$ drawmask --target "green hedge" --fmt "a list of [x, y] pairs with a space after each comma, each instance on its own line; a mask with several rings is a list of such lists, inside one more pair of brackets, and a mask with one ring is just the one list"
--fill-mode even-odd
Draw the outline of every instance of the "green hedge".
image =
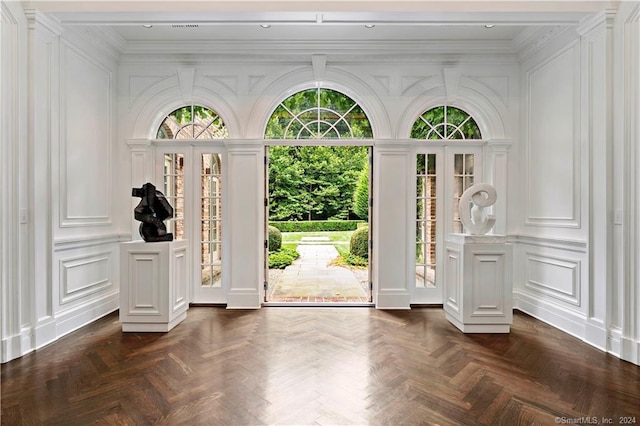
[[347, 231], [356, 230], [359, 223], [366, 223], [365, 221], [349, 220], [331, 220], [329, 221], [270, 221], [269, 225], [278, 229], [282, 232], [307, 232], [330, 231]]

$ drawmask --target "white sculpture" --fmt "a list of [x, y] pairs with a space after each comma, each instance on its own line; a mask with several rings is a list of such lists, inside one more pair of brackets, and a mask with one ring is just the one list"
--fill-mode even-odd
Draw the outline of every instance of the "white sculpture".
[[473, 235], [484, 235], [489, 232], [495, 223], [495, 216], [487, 213], [486, 209], [496, 203], [497, 195], [496, 189], [491, 185], [486, 183], [481, 183], [472, 186], [465, 191], [460, 198], [459, 207], [461, 221], [467, 231]]

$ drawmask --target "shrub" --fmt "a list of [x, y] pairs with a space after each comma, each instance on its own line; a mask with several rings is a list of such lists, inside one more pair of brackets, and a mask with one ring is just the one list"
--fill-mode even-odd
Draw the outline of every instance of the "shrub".
[[354, 266], [360, 267], [364, 267], [368, 266], [368, 260], [365, 258], [352, 254], [348, 253], [344, 258], [344, 261], [348, 264]]
[[295, 259], [299, 258], [299, 254], [295, 247], [285, 247], [278, 251], [273, 252], [269, 253], [269, 269], [283, 269], [292, 264]]
[[269, 224], [283, 232], [308, 232], [331, 231], [346, 231], [355, 230], [358, 226], [359, 223], [367, 223], [363, 221], [349, 220], [330, 220], [328, 221], [271, 221]]
[[297, 259], [301, 256], [300, 255], [297, 250], [296, 247], [285, 247], [281, 249], [281, 252], [286, 254], [292, 257], [293, 260]]
[[294, 259], [289, 255], [281, 251], [277, 251], [279, 252], [274, 252], [269, 254], [269, 269], [283, 269], [292, 264]]
[[273, 252], [277, 251], [281, 249], [282, 241], [282, 235], [280, 230], [273, 226], [268, 226], [268, 245], [269, 251], [273, 251]]
[[356, 230], [351, 236], [350, 242], [350, 246], [349, 250], [352, 255], [358, 256], [365, 259], [368, 259], [369, 249], [369, 237], [368, 232], [369, 228], [368, 227], [362, 227]]

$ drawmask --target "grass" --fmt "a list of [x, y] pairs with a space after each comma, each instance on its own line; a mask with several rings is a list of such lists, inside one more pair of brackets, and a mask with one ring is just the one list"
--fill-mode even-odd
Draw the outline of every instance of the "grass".
[[348, 245], [350, 240], [351, 234], [355, 231], [321, 231], [317, 232], [282, 232], [282, 239], [283, 245], [286, 243], [300, 243], [303, 237], [329, 237], [329, 241]]

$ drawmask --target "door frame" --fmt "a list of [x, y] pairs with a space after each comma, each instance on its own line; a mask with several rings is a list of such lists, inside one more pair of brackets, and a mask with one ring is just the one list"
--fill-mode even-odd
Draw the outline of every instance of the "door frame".
[[[264, 261], [263, 269], [264, 281], [261, 289], [262, 293], [262, 305], [267, 306], [275, 306], [279, 305], [292, 306], [310, 305], [311, 306], [331, 306], [331, 303], [306, 303], [302, 304], [290, 302], [284, 303], [269, 301], [267, 296], [269, 283], [268, 250], [269, 201], [269, 147], [274, 146], [367, 146], [367, 159], [369, 170], [369, 210], [368, 225], [369, 255], [367, 272], [368, 276], [368, 290], [369, 302], [365, 303], [353, 303], [353, 306], [374, 306], [374, 283], [373, 274], [374, 272], [373, 239], [373, 166], [375, 139], [314, 140], [303, 140], [299, 139], [291, 140], [264, 140], [264, 166], [263, 170], [264, 182]], [[346, 303], [340, 303], [341, 307]]]
[[[411, 201], [410, 216], [412, 242], [409, 255], [413, 265], [411, 282], [410, 286], [411, 304], [422, 305], [442, 305], [444, 301], [444, 277], [443, 272], [445, 257], [445, 242], [453, 231], [453, 191], [454, 159], [456, 154], [474, 154], [474, 184], [485, 181], [484, 159], [486, 143], [482, 140], [466, 141], [459, 141], [432, 141], [418, 142], [412, 151], [411, 184], [412, 197]], [[436, 185], [436, 199], [441, 201], [436, 205], [436, 288], [417, 288], [415, 275], [416, 265], [416, 246], [417, 220], [416, 216], [417, 206], [416, 196], [417, 188], [416, 176], [417, 164], [417, 158], [418, 154], [436, 154], [437, 176], [442, 178], [437, 179]]]
[[[164, 157], [165, 153], [180, 153], [184, 155], [184, 174], [185, 184], [184, 219], [185, 239], [189, 240], [188, 246], [190, 251], [191, 259], [188, 275], [188, 299], [189, 303], [214, 304], [225, 304], [229, 287], [228, 274], [230, 258], [224, 254], [229, 252], [229, 238], [224, 237], [225, 229], [228, 229], [228, 195], [226, 189], [228, 180], [227, 153], [224, 141], [210, 140], [205, 141], [185, 139], [178, 142], [174, 140], [151, 140], [155, 152], [154, 156], [153, 181], [159, 190], [164, 190], [163, 171]], [[201, 237], [202, 233], [200, 209], [195, 207], [200, 205], [200, 192], [196, 189], [201, 187], [201, 156], [206, 153], [215, 153], [221, 155], [222, 182], [221, 186], [222, 198], [222, 252], [221, 287], [202, 288], [201, 284], [202, 280], [201, 259]]]

